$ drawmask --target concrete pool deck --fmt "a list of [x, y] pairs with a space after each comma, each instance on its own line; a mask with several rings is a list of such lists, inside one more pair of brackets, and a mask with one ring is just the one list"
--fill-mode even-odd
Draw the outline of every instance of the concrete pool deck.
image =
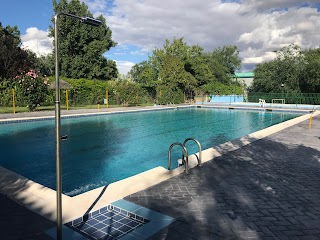
[[[268, 186], [268, 182], [264, 183], [265, 178], [259, 179], [260, 173], [252, 173], [253, 177], [257, 177], [257, 181], [245, 194], [235, 191], [238, 183], [241, 190], [245, 184], [240, 179], [234, 179], [232, 170], [237, 178], [239, 169], [246, 172], [246, 166], [267, 165], [267, 170], [275, 170], [274, 178], [281, 177], [281, 172], [277, 171], [277, 161], [282, 162], [282, 157], [287, 159], [286, 152], [293, 158], [293, 163], [297, 164], [306, 157], [312, 157], [314, 162], [313, 171], [319, 170], [319, 159], [320, 143], [318, 134], [320, 129], [319, 113], [315, 113], [312, 129], [308, 131], [309, 115], [305, 115], [285, 122], [207, 150], [203, 152], [204, 166], [191, 169], [189, 175], [181, 174], [184, 168], [179, 168], [171, 172], [160, 167], [112, 184], [106, 187], [102, 187], [74, 197], [63, 196], [64, 223], [82, 215], [88, 211], [93, 211], [114, 201], [123, 198], [156, 211], [179, 219], [154, 237], [157, 239], [175, 239], [179, 236], [185, 239], [205, 239], [232, 237], [243, 239], [247, 239], [253, 236], [257, 239], [263, 239], [268, 237], [264, 232], [274, 230], [287, 236], [283, 231], [293, 234], [287, 224], [270, 230], [270, 226], [278, 226], [272, 221], [281, 220], [275, 214], [283, 211], [267, 212], [258, 208], [258, 216], [255, 222], [262, 219], [264, 215], [273, 214], [265, 224], [253, 229], [253, 225], [240, 228], [230, 214], [244, 218], [239, 212], [243, 206], [247, 217], [257, 212], [246, 206], [252, 204], [252, 208], [257, 208], [256, 199], [249, 194], [256, 194], [257, 188], [261, 188], [266, 206], [273, 203], [279, 205], [272, 194], [278, 187]], [[24, 219], [29, 223], [21, 226], [20, 230], [32, 239], [49, 239], [42, 233], [53, 223], [33, 213], [35, 212], [51, 220], [55, 219], [55, 192], [0, 167], [1, 182], [0, 186], [1, 198], [1, 211], [6, 206], [15, 204], [9, 198], [13, 199], [32, 211], [32, 212], [18, 205], [10, 210], [8, 214], [15, 216], [29, 216]], [[315, 225], [320, 218], [320, 200], [314, 200], [314, 211], [308, 210], [312, 214], [303, 215], [310, 226], [315, 226], [311, 231], [298, 231], [295, 236], [320, 236], [320, 230]], [[8, 217], [1, 214], [0, 229], [1, 233], [15, 234], [15, 223], [7, 223]], [[305, 185], [314, 192], [309, 196], [320, 195], [320, 184], [316, 187], [318, 179], [314, 179], [315, 183], [299, 182], [299, 188]], [[292, 155], [289, 151], [297, 145], [305, 147], [306, 152], [301, 155]], [[306, 176], [298, 176], [299, 165], [293, 168], [298, 173], [292, 177], [303, 181]], [[227, 194], [230, 189], [233, 194], [239, 195], [238, 203]], [[36, 229], [30, 228], [28, 224], [38, 226], [36, 222], [44, 224]], [[196, 166], [196, 159], [194, 155], [190, 163], [191, 167]], [[216, 200], [214, 185], [220, 190], [218, 198]], [[290, 211], [295, 213], [295, 204], [291, 204]], [[299, 194], [295, 191], [291, 193], [289, 188], [285, 194]], [[213, 227], [209, 222], [215, 223], [215, 231], [209, 230]], [[6, 239], [21, 239], [14, 236], [10, 236]], [[274, 233], [274, 239], [283, 239]], [[213, 183], [208, 183], [204, 179], [211, 179]], [[221, 204], [225, 204], [226, 208], [221, 210]], [[303, 217], [296, 220], [301, 224]], [[213, 212], [218, 212], [217, 217], [213, 216]], [[199, 234], [204, 237], [196, 237], [195, 233]], [[291, 134], [295, 134], [298, 138], [293, 138]], [[217, 171], [221, 166], [222, 173]], [[221, 197], [222, 192], [228, 195]], [[229, 178], [233, 185], [229, 186]], [[289, 216], [295, 219], [295, 214]], [[6, 223], [4, 229], [1, 223]], [[185, 230], [189, 228], [189, 235]], [[272, 164], [264, 162], [269, 160]], [[213, 157], [216, 161], [210, 161]], [[296, 216], [302, 216], [298, 212]], [[230, 234], [224, 235], [230, 230]], [[300, 212], [307, 212], [301, 210], [299, 205]], [[248, 175], [244, 174], [247, 180]], [[305, 203], [300, 198], [300, 202]], [[242, 219], [238, 221], [246, 221]]]

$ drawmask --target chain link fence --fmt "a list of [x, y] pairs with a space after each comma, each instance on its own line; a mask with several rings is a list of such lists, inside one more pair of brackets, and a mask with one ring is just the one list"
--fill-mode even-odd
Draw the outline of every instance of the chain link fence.
[[249, 92], [248, 95], [248, 102], [259, 102], [259, 99], [263, 99], [268, 103], [277, 103], [282, 102], [288, 104], [298, 104], [315, 105], [319, 105], [320, 103], [320, 93], [271, 93], [253, 92]]

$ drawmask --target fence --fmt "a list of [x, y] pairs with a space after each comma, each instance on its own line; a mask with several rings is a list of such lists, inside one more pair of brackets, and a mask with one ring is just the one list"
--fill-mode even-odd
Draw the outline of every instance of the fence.
[[249, 92], [248, 95], [248, 101], [251, 102], [259, 102], [259, 99], [264, 99], [266, 102], [271, 103], [277, 101], [279, 104], [279, 102], [283, 102], [287, 104], [300, 104], [315, 105], [319, 105], [320, 103], [320, 93], [269, 93], [253, 92]]
[[[151, 104], [152, 102], [148, 96], [129, 97], [125, 97], [114, 92], [108, 92], [107, 90], [103, 89], [88, 92], [75, 91], [72, 89], [68, 90], [60, 90], [60, 97], [61, 109], [93, 108], [105, 108], [111, 106], [133, 106], [147, 104], [147, 103]], [[28, 111], [28, 102], [18, 92], [11, 89], [0, 89], [0, 113], [8, 113], [24, 111]], [[45, 99], [37, 109], [40, 110], [50, 110], [54, 109], [55, 97], [55, 90], [49, 90], [48, 94], [46, 95]]]

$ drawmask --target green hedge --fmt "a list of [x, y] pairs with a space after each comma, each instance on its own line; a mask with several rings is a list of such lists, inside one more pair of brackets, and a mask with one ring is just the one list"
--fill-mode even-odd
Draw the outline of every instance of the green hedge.
[[[106, 92], [108, 92], [108, 100], [109, 105], [120, 105], [127, 106], [145, 104], [151, 104], [153, 101], [145, 90], [137, 83], [125, 80], [121, 81], [106, 81], [82, 79], [71, 79], [62, 77], [63, 80], [69, 83], [72, 87], [72, 88], [68, 90], [69, 107], [75, 106], [103, 104], [106, 97]], [[4, 107], [8, 107], [12, 106], [12, 88], [9, 83], [2, 81], [0, 87], [0, 106]], [[55, 101], [55, 89], [50, 89], [46, 95], [44, 101], [39, 105], [44, 106], [53, 106]], [[26, 106], [28, 105], [23, 99], [18, 87], [15, 92], [15, 98], [16, 106]], [[62, 89], [60, 91], [60, 96], [61, 104], [64, 105], [66, 101], [66, 90]], [[54, 82], [54, 77], [49, 77], [49, 83]]]
[[158, 104], [167, 104], [171, 103], [176, 104], [183, 103], [184, 101], [184, 96], [183, 92], [179, 89], [176, 89], [174, 90], [168, 86], [163, 85], [159, 85], [156, 90], [157, 94], [156, 96], [156, 100]]

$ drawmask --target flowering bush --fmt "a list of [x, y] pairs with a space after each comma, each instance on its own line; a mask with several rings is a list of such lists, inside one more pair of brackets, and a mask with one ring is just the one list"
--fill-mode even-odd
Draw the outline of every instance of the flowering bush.
[[17, 82], [16, 83], [18, 93], [23, 100], [28, 104], [28, 107], [30, 111], [34, 111], [36, 108], [38, 106], [44, 101], [48, 91], [47, 84], [47, 82], [33, 70], [29, 70], [29, 72], [16, 76], [15, 78]]

